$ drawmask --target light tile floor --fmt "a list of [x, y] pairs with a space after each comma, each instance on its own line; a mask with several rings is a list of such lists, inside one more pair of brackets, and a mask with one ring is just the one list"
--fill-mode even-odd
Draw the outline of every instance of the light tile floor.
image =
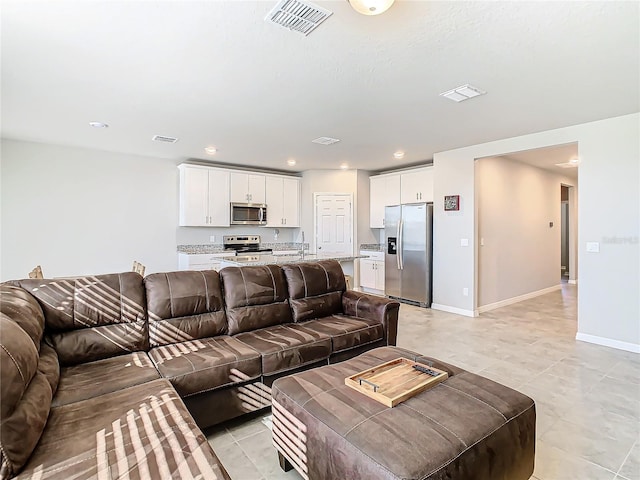
[[[536, 401], [537, 423], [536, 465], [533, 480], [640, 480], [640, 355], [576, 341], [576, 286], [564, 284], [562, 290], [486, 313], [477, 318], [470, 318], [433, 310], [402, 305], [400, 312], [398, 345], [442, 360], [487, 377], [525, 393]], [[270, 432], [261, 420], [267, 412], [234, 420], [207, 430], [209, 441], [234, 480], [301, 480], [295, 470], [285, 474], [279, 467]]]

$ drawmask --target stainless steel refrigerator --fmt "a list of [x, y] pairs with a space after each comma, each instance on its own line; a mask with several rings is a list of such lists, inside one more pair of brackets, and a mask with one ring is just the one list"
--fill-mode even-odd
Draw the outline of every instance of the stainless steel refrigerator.
[[385, 294], [390, 297], [422, 306], [430, 307], [432, 299], [432, 257], [433, 203], [416, 203], [392, 206], [387, 206], [385, 210], [385, 233], [386, 241], [385, 264]]

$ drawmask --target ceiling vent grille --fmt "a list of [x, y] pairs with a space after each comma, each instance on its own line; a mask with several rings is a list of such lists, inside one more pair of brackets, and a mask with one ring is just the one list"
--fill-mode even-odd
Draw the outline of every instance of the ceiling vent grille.
[[456, 102], [460, 102], [478, 96], [486, 94], [486, 92], [481, 90], [476, 87], [467, 84], [440, 94], [440, 96], [447, 98]]
[[304, 1], [298, 0], [281, 0], [269, 13], [265, 18], [265, 21], [274, 23], [291, 31], [299, 33], [307, 36], [332, 14], [332, 12]]
[[341, 140], [329, 137], [320, 137], [313, 140], [312, 139], [312, 143], [314, 143], [324, 145], [331, 145], [336, 143], [340, 141]]
[[156, 136], [153, 136], [152, 140], [160, 142], [171, 143], [175, 143], [179, 140], [177, 139], [178, 138], [159, 135], [154, 135]]

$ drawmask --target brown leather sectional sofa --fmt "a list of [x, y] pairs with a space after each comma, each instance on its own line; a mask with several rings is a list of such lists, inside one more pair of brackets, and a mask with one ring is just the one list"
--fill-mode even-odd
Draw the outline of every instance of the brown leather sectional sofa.
[[220, 271], [154, 273], [144, 278], [132, 272], [65, 279], [21, 280], [1, 285], [0, 340], [1, 381], [0, 478], [113, 478], [120, 477], [137, 478], [229, 478], [200, 429], [271, 405], [271, 384], [275, 379], [305, 369], [338, 362], [379, 346], [395, 345], [399, 303], [386, 299], [346, 290], [344, 275], [338, 261], [325, 261], [282, 266], [232, 267]]

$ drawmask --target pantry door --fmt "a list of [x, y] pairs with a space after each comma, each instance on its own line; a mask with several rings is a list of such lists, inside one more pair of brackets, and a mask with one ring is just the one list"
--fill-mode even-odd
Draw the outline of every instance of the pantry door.
[[315, 206], [314, 213], [315, 219], [314, 224], [317, 254], [342, 254], [353, 255], [353, 249], [352, 194], [340, 193], [314, 193]]

